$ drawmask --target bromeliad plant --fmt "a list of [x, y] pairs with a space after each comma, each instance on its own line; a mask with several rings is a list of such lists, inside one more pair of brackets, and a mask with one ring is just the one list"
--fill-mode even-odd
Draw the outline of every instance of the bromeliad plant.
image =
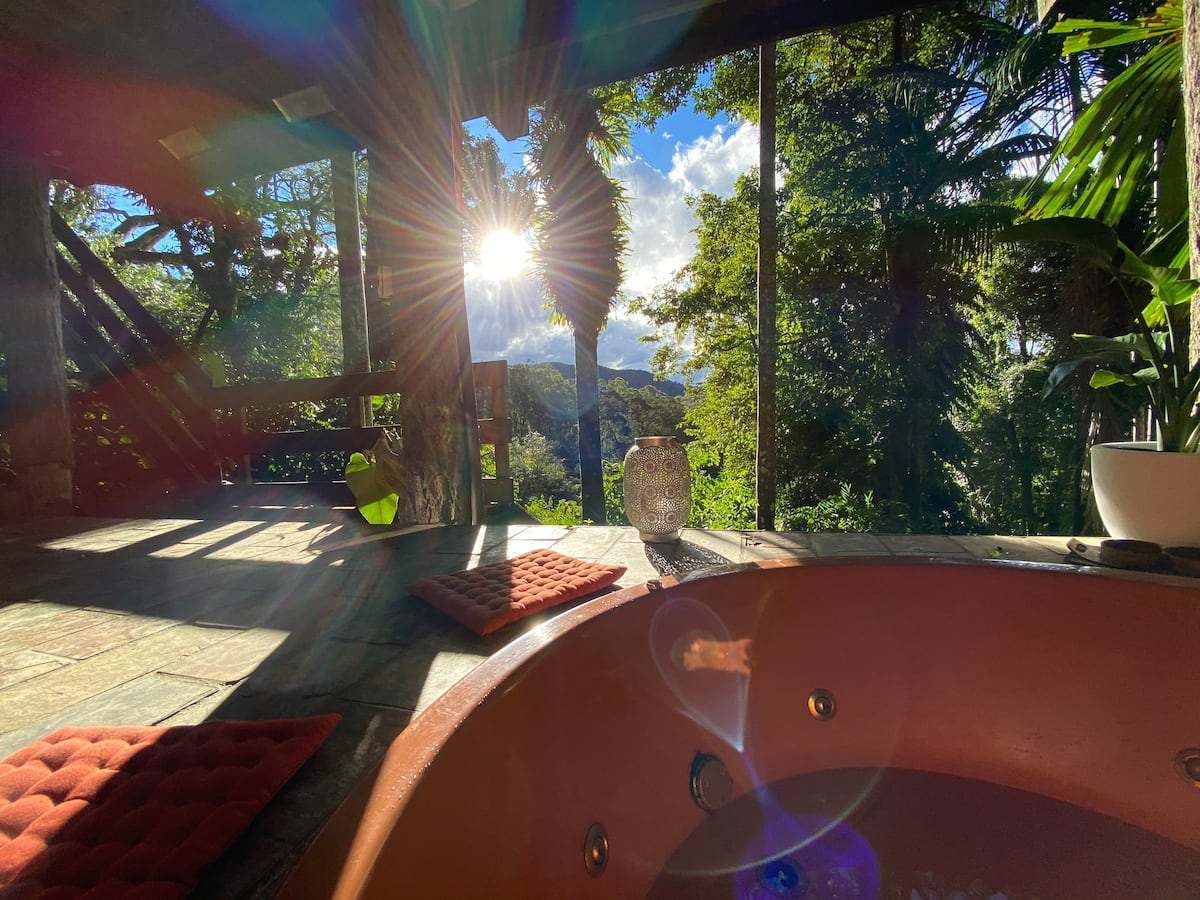
[[[1080, 367], [1092, 367], [1089, 385], [1099, 389], [1121, 384], [1144, 388], [1156, 427], [1158, 449], [1173, 452], [1200, 452], [1200, 361], [1190, 365], [1186, 340], [1190, 301], [1200, 282], [1184, 277], [1181, 268], [1154, 264], [1156, 247], [1140, 256], [1119, 240], [1113, 228], [1091, 218], [1055, 217], [1022, 223], [1006, 231], [1006, 240], [1044, 240], [1071, 243], [1113, 277], [1132, 307], [1135, 331], [1115, 337], [1074, 334], [1085, 351], [1084, 355], [1059, 364], [1050, 374], [1045, 393], [1049, 392]], [[1140, 282], [1150, 288], [1150, 300], [1143, 305], [1134, 287]]]

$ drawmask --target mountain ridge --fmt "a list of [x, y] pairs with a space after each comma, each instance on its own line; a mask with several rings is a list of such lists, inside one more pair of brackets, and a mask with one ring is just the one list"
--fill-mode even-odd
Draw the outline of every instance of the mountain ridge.
[[[610, 381], [620, 377], [632, 388], [652, 387], [671, 397], [682, 397], [685, 392], [685, 386], [679, 382], [656, 379], [651, 372], [639, 369], [615, 369], [599, 365], [598, 369], [600, 381]], [[558, 362], [546, 362], [540, 364], [550, 366], [566, 379], [573, 382], [575, 376], [575, 365]]]

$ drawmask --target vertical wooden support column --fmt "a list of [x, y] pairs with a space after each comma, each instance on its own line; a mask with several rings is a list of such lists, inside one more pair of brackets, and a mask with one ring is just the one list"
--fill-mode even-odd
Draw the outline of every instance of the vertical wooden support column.
[[776, 125], [776, 48], [774, 43], [764, 43], [760, 48], [759, 97], [760, 153], [759, 228], [757, 303], [758, 336], [757, 375], [757, 443], [756, 458], [757, 528], [774, 530], [777, 486], [776, 419], [776, 370], [777, 348], [776, 304], [777, 282], [776, 276], [777, 228], [775, 161]]
[[425, 65], [446, 64], [442, 47], [414, 49], [398, 5], [380, 1], [374, 5], [376, 119], [368, 148], [371, 162], [369, 256], [380, 295], [390, 296], [392, 348], [400, 382], [402, 459], [406, 482], [400, 496], [397, 524], [464, 523], [474, 520], [473, 468], [478, 468], [477, 426], [466, 317], [462, 233], [457, 178], [459, 132], [448, 73], [427, 70]]
[[35, 161], [0, 155], [0, 328], [5, 338], [9, 413], [4, 426], [12, 451], [12, 461], [22, 488], [22, 509], [28, 512], [70, 512], [73, 505], [73, 458], [58, 280], [50, 223], [48, 178]]
[[[1187, 178], [1189, 194], [1191, 269], [1192, 278], [1200, 274], [1200, 5], [1194, 0], [1187, 0], [1184, 4], [1184, 42], [1183, 87], [1187, 152]], [[1190, 353], [1193, 362], [1200, 360], [1200, 299], [1193, 298], [1191, 305]]]
[[375, 152], [368, 148], [367, 156], [368, 176], [366, 207], [364, 215], [367, 239], [364, 258], [365, 270], [365, 301], [368, 341], [368, 356], [376, 368], [389, 360], [392, 348], [391, 327], [391, 299], [392, 281], [390, 269], [384, 270], [375, 258], [382, 227], [377, 228], [374, 223], [378, 217], [377, 209], [381, 201], [381, 176], [376, 177], [377, 161]]
[[[362, 251], [361, 226], [355, 157], [353, 151], [331, 157], [332, 191], [336, 239], [338, 250], [339, 287], [343, 349], [343, 373], [371, 371]], [[370, 423], [371, 410], [368, 398], [350, 398], [350, 425], [357, 428]]]

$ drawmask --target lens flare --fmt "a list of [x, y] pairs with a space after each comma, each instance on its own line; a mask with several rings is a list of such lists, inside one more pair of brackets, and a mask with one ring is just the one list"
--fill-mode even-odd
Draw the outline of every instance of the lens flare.
[[720, 617], [708, 606], [685, 596], [667, 601], [656, 611], [650, 626], [651, 653], [660, 675], [679, 701], [681, 712], [741, 753], [744, 749], [746, 711], [751, 671], [751, 644], [749, 639], [733, 640]]
[[734, 896], [740, 900], [765, 900], [779, 898], [821, 897], [825, 900], [867, 900], [878, 896], [880, 881], [879, 867], [869, 844], [860, 834], [844, 822], [818, 815], [782, 816], [774, 822], [768, 822], [759, 838], [749, 846], [750, 860], [734, 876]]
[[247, 3], [240, 0], [205, 0], [206, 5], [216, 14], [267, 50], [286, 56], [322, 41], [336, 25], [345, 18], [345, 0], [260, 0], [254, 3]]

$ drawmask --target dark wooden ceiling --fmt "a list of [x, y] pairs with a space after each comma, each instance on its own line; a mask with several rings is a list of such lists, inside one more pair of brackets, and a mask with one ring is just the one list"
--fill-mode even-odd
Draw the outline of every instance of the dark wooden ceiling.
[[[869, 18], [919, 4], [917, 0], [458, 0], [45, 0], [0, 0], [0, 149], [42, 157], [55, 175], [83, 183], [112, 183], [138, 190], [168, 204], [197, 196], [201, 187], [326, 156], [337, 150], [364, 146], [373, 119], [373, 61], [379, 53], [417, 54], [439, 80], [455, 69], [464, 120], [483, 114], [511, 121], [514, 111], [566, 90], [606, 83], [677, 64], [695, 62], [772, 39]], [[316, 84], [326, 92], [334, 111], [302, 121], [287, 123], [272, 100]], [[411, 39], [386, 45], [374, 23], [381, 11], [403, 14]], [[179, 160], [159, 141], [190, 128], [203, 137], [202, 149]]]

